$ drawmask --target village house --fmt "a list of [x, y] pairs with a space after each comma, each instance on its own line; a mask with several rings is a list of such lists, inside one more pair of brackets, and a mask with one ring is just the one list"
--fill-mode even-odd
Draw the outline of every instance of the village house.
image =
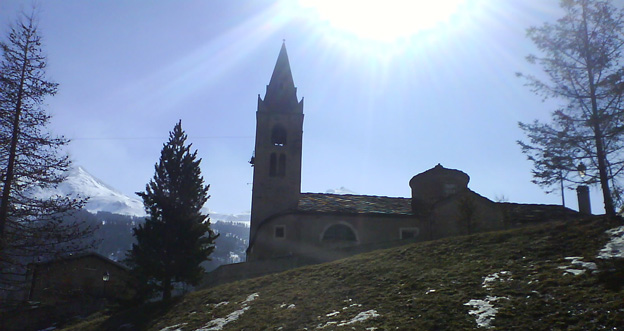
[[131, 299], [135, 293], [134, 284], [127, 267], [96, 253], [89, 252], [81, 254], [76, 254], [55, 259], [29, 264], [26, 281], [27, 285], [27, 291], [23, 299], [28, 308], [19, 310], [19, 314], [14, 314], [10, 311], [3, 312], [0, 325], [0, 329], [7, 330], [35, 330], [50, 327], [52, 323], [65, 320], [80, 315], [85, 316], [101, 309], [110, 303]]

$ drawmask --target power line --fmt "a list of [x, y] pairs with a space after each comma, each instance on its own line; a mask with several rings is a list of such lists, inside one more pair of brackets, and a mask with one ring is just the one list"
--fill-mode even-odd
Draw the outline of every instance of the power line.
[[[161, 137], [83, 137], [67, 138], [73, 141], [86, 140], [164, 140], [168, 139], [168, 135], [167, 137]], [[215, 139], [250, 139], [255, 137], [253, 136], [189, 136], [188, 138], [192, 140]]]

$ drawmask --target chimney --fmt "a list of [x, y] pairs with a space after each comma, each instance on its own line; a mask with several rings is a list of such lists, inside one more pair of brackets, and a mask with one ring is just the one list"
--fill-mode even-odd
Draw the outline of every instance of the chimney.
[[589, 187], [585, 185], [579, 185], [576, 190], [577, 192], [578, 204], [579, 212], [583, 214], [587, 214], [590, 215], [591, 213], [591, 208], [589, 192]]

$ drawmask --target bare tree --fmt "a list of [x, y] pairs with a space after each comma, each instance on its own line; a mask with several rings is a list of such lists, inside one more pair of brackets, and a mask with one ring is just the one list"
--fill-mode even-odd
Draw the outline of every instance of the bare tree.
[[[555, 23], [527, 29], [527, 34], [541, 52], [541, 56], [529, 55], [528, 62], [540, 65], [548, 80], [532, 76], [524, 76], [533, 91], [547, 98], [552, 97], [564, 100], [567, 104], [552, 113], [551, 124], [537, 122], [519, 124], [531, 141], [527, 142], [518, 141], [522, 150], [534, 164], [534, 182], [544, 187], [560, 184], [565, 180], [570, 183], [599, 184], [602, 190], [606, 215], [615, 216], [614, 198], [620, 199], [618, 180], [624, 169], [624, 113], [623, 109], [624, 73], [621, 62], [624, 43], [624, 12], [615, 8], [608, 0], [562, 0], [561, 5], [566, 14]], [[578, 176], [579, 167], [586, 176]]]
[[26, 264], [37, 260], [84, 249], [85, 240], [93, 230], [77, 221], [62, 220], [84, 204], [83, 199], [45, 194], [46, 189], [57, 185], [65, 179], [65, 173], [70, 165], [69, 157], [59, 152], [69, 141], [63, 137], [54, 137], [45, 129], [51, 117], [43, 107], [44, 98], [56, 94], [57, 84], [46, 79], [45, 72], [46, 62], [34, 14], [28, 15], [24, 14], [11, 28], [6, 40], [0, 43], [2, 55], [0, 66], [0, 176], [1, 180], [0, 217], [0, 290], [11, 289], [24, 273]]

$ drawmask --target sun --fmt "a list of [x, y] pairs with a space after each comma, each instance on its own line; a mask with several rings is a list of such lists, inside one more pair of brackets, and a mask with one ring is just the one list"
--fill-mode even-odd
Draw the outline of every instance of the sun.
[[302, 8], [315, 16], [333, 29], [360, 39], [384, 42], [394, 42], [401, 39], [409, 38], [417, 34], [431, 30], [451, 24], [456, 16], [464, 10], [467, 0], [414, 0], [410, 1], [402, 0], [386, 0], [382, 1], [362, 0], [299, 0]]

